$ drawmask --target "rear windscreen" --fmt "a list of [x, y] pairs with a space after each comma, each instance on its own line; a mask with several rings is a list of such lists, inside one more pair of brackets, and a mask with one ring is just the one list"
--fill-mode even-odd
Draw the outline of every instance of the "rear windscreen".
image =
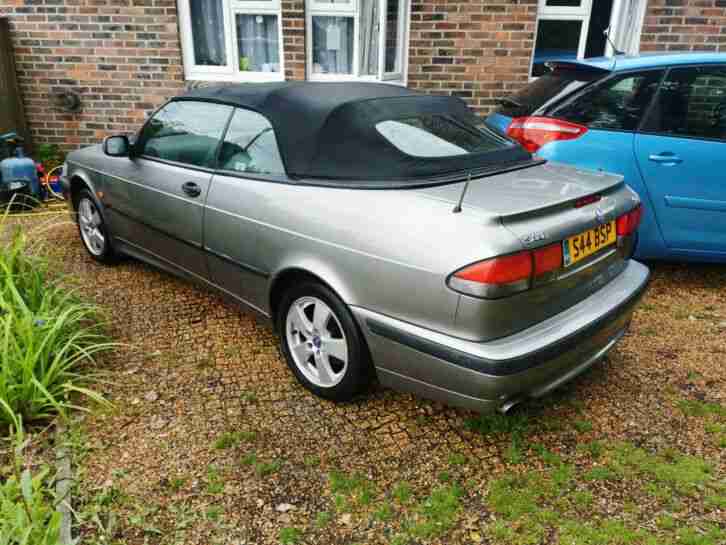
[[444, 115], [420, 115], [418, 116], [382, 121], [376, 124], [377, 131], [387, 140], [403, 153], [414, 157], [429, 158], [448, 157], [489, 152], [508, 147], [512, 144], [486, 129], [480, 129], [469, 123]]
[[556, 69], [543, 75], [516, 93], [500, 99], [500, 105], [497, 112], [510, 117], [517, 117], [530, 115], [547, 103], [554, 102], [559, 98], [567, 95], [604, 76], [608, 72], [572, 69]]

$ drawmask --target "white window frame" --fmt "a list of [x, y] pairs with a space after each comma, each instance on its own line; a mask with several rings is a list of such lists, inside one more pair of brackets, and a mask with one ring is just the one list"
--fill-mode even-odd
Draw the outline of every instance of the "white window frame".
[[[281, 0], [222, 0], [226, 55], [227, 64], [223, 66], [210, 66], [196, 65], [195, 60], [191, 18], [190, 0], [177, 0], [179, 19], [185, 80], [229, 82], [250, 82], [283, 81], [285, 77]], [[280, 67], [279, 72], [239, 71], [239, 55], [236, 36], [236, 14], [263, 15], [277, 15]]]
[[[411, 4], [411, 0], [399, 0], [398, 29], [397, 39], [398, 55], [400, 63], [400, 70], [392, 72], [385, 72], [385, 40], [387, 21], [387, 0], [379, 0], [379, 22], [378, 71], [377, 75], [360, 75], [360, 12], [358, 0], [350, 0], [346, 2], [326, 2], [322, 0], [306, 0], [306, 51], [307, 79], [311, 81], [363, 81], [386, 82], [395, 84], [406, 85], [408, 73], [409, 28]], [[351, 74], [322, 74], [314, 72], [313, 53], [313, 30], [312, 19], [317, 16], [342, 17], [349, 17], [353, 19], [353, 61]]]
[[[604, 55], [612, 56], [614, 52], [611, 42], [616, 44], [629, 54], [637, 54], [639, 50], [640, 38], [642, 30], [646, 8], [647, 0], [614, 0], [610, 18], [610, 39], [606, 41]], [[530, 80], [536, 79], [532, 74], [537, 43], [537, 34], [541, 20], [578, 20], [582, 22], [577, 58], [582, 59], [585, 55], [593, 0], [581, 0], [580, 6], [547, 6], [547, 0], [538, 0], [538, 9], [532, 54], [529, 67]], [[627, 17], [634, 17], [633, 24], [629, 27], [633, 31], [631, 36], [621, 36], [622, 28], [628, 26], [623, 19]]]

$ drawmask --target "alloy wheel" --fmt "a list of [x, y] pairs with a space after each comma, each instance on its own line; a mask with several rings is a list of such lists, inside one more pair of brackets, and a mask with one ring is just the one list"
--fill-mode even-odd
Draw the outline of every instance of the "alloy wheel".
[[78, 218], [81, 236], [85, 246], [91, 254], [98, 257], [103, 255], [106, 247], [106, 240], [101, 228], [103, 221], [95, 204], [88, 197], [84, 197], [79, 201], [78, 208]]
[[306, 296], [294, 301], [290, 306], [286, 317], [285, 328], [286, 342], [295, 365], [310, 382], [319, 387], [328, 388], [335, 386], [343, 379], [348, 368], [348, 346], [344, 331], [338, 318], [329, 306], [318, 297]]

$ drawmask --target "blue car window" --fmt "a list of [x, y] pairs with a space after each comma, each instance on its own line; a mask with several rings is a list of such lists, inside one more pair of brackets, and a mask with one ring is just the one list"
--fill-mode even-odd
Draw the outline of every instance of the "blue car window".
[[554, 110], [550, 115], [586, 126], [592, 129], [603, 129], [632, 131], [638, 127], [654, 96], [664, 72], [662, 70], [623, 74], [610, 78]]
[[669, 135], [705, 139], [726, 140], [726, 67], [685, 67], [672, 69], [663, 83], [643, 129], [646, 132], [653, 132]]

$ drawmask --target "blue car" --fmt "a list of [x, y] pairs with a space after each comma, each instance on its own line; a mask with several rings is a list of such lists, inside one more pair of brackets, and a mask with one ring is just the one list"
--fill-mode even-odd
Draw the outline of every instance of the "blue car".
[[525, 148], [543, 158], [586, 168], [622, 174], [629, 185], [639, 193], [645, 207], [636, 253], [637, 258], [726, 262], [726, 53], [672, 53], [600, 58], [550, 63], [551, 70], [515, 94], [501, 99], [499, 108], [486, 119], [487, 125], [520, 142]]

